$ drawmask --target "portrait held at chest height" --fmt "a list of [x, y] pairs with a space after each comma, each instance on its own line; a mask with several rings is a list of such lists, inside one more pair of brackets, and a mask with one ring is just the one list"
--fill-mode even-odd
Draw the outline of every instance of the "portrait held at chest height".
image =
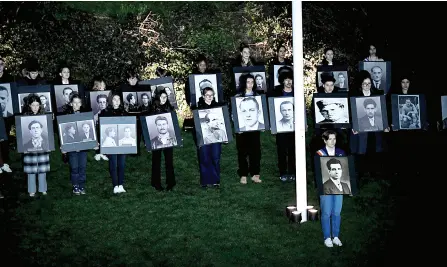
[[273, 87], [276, 86], [280, 85], [279, 80], [279, 75], [283, 72], [293, 72], [293, 67], [288, 65], [273, 65], [273, 72], [274, 82]]
[[177, 116], [175, 112], [170, 112], [168, 113], [164, 113], [148, 116], [142, 116], [140, 117], [143, 133], [144, 138], [147, 150], [150, 151], [173, 147], [177, 147], [182, 146], [182, 140]]
[[424, 95], [397, 95], [393, 94], [391, 97], [393, 126], [393, 130], [414, 130], [423, 129], [425, 126], [424, 122], [426, 121], [426, 104]]
[[338, 89], [335, 91], [340, 92], [345, 92], [349, 91], [349, 83], [348, 70], [348, 66], [342, 65], [338, 66], [328, 65], [319, 65], [321, 66], [317, 66], [317, 88], [321, 88], [323, 85], [323, 77], [326, 76], [331, 76], [335, 79], [334, 86], [334, 87]]
[[244, 74], [245, 74], [249, 73], [253, 75], [255, 79], [255, 83], [253, 86], [253, 90], [265, 92], [267, 91], [267, 84], [265, 70], [265, 66], [251, 66], [247, 67], [234, 67], [233, 70], [235, 81], [235, 87], [236, 91], [239, 91], [240, 81], [240, 77]]
[[355, 131], [362, 132], [376, 132], [385, 131], [383, 130], [389, 127], [388, 122], [385, 96], [384, 95], [380, 96], [358, 97], [351, 97], [350, 102], [352, 118], [352, 127]]
[[53, 112], [51, 93], [51, 85], [36, 85], [34, 86], [20, 86], [14, 91], [15, 96], [13, 99], [13, 106], [15, 113], [22, 113], [24, 107], [27, 99], [30, 95], [36, 95], [40, 98], [43, 109], [47, 112]]
[[384, 94], [387, 94], [391, 86], [391, 62], [387, 61], [368, 61], [370, 62], [361, 61], [359, 64], [359, 70], [365, 70], [369, 72], [371, 76], [372, 80], [371, 88], [374, 88], [380, 91]]
[[19, 115], [15, 116], [17, 140], [17, 149], [19, 153], [35, 153], [55, 151], [53, 129], [52, 114], [46, 114], [44, 115], [22, 116]]
[[1, 109], [3, 117], [8, 117], [13, 116], [14, 113], [12, 99], [11, 95], [11, 91], [15, 91], [15, 83], [0, 83], [0, 99]]
[[99, 113], [107, 108], [108, 104], [111, 102], [110, 95], [111, 97], [111, 92], [112, 91], [109, 90], [105, 91], [88, 91], [89, 101], [91, 110], [93, 113], [95, 122], [99, 121], [98, 120]]
[[260, 96], [236, 97], [231, 98], [233, 109], [232, 108], [235, 131], [236, 133], [252, 131], [264, 131], [269, 129], [268, 113], [266, 99], [265, 94]]
[[163, 90], [165, 90], [167, 94], [170, 104], [176, 109], [178, 109], [178, 106], [175, 93], [174, 86], [174, 81], [172, 77], [168, 76], [169, 77], [164, 77], [150, 80], [140, 81], [139, 84], [144, 85], [150, 85], [150, 89], [153, 95], [155, 95], [159, 92]]
[[54, 85], [53, 89], [56, 103], [57, 111], [59, 113], [61, 113], [69, 107], [69, 101], [70, 101], [69, 97], [71, 93], [76, 92], [81, 95], [82, 98], [83, 96], [84, 91], [83, 93], [82, 87], [81, 85], [73, 84], [69, 84], [65, 85]]
[[100, 117], [99, 121], [100, 125], [100, 152], [103, 154], [137, 154], [136, 123], [136, 116], [127, 116], [125, 117]]
[[62, 151], [67, 152], [86, 150], [92, 149], [96, 147], [98, 143], [94, 126], [93, 112], [84, 112], [86, 113], [81, 113], [66, 115], [57, 116], [58, 127], [59, 131], [59, 135], [61, 146]]
[[212, 88], [214, 93], [214, 101], [218, 102], [223, 99], [223, 93], [222, 86], [221, 73], [214, 74], [193, 74], [189, 75], [189, 85], [191, 100], [191, 106], [197, 106], [198, 102], [204, 97], [202, 93], [205, 88]]
[[271, 134], [290, 132], [294, 132], [295, 128], [294, 127], [294, 97], [272, 97], [268, 99], [270, 119]]
[[216, 143], [226, 143], [232, 141], [232, 131], [230, 122], [230, 118], [227, 106], [198, 110], [193, 110], [194, 121], [197, 140], [197, 145], [200, 146]]
[[316, 128], [324, 127], [343, 128], [350, 128], [349, 111], [348, 102], [348, 98], [340, 94], [326, 94], [322, 93], [320, 94], [316, 93], [313, 98], [314, 104], [314, 111], [315, 117], [314, 119]]
[[357, 192], [357, 182], [354, 161], [352, 156], [337, 157], [329, 156], [321, 157], [317, 155], [315, 158], [315, 168], [317, 188], [320, 195], [355, 195]]

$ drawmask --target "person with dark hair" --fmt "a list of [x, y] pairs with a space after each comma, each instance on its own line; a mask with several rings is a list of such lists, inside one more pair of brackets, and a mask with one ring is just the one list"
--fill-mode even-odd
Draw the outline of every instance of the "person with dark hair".
[[41, 72], [40, 66], [37, 60], [35, 59], [29, 59], [28, 64], [27, 62], [26, 67], [27, 75], [23, 78], [17, 81], [18, 86], [38, 85], [42, 85], [47, 83], [46, 82], [40, 75], [40, 70]]
[[[343, 198], [343, 194], [324, 195], [320, 195], [321, 221], [325, 247], [333, 247], [333, 245], [342, 246], [342, 244], [339, 238], [341, 217], [340, 215], [342, 208]], [[324, 147], [316, 152], [316, 156], [325, 157], [329, 156], [342, 157], [347, 155], [343, 150], [336, 147], [337, 133], [331, 130], [327, 130], [321, 135], [325, 145]], [[338, 184], [340, 182], [341, 174], [339, 167], [341, 168], [341, 164], [337, 165], [337, 160], [330, 159], [326, 165], [331, 176], [334, 176], [333, 180]], [[347, 187], [342, 185], [338, 186], [343, 189]], [[331, 179], [327, 180], [331, 182]], [[332, 171], [333, 175], [331, 175]]]
[[[155, 188], [158, 191], [162, 191], [165, 189], [161, 184], [161, 161], [162, 153], [164, 154], [166, 177], [166, 190], [171, 191], [176, 184], [175, 178], [174, 167], [173, 146], [177, 144], [175, 136], [171, 136], [168, 130], [167, 120], [166, 117], [159, 115], [155, 121], [159, 134], [156, 138], [151, 140], [153, 150], [152, 153], [152, 167], [151, 186]], [[156, 95], [152, 105], [151, 114], [155, 115], [170, 112], [172, 112], [174, 109], [170, 103], [166, 91], [162, 90]]]
[[148, 93], [144, 93], [142, 94], [141, 95], [141, 99], [142, 103], [140, 107], [139, 108], [141, 113], [145, 114], [149, 112], [150, 112], [151, 106], [151, 98]]
[[[24, 152], [23, 159], [24, 172], [28, 174], [28, 190], [30, 197], [34, 197], [36, 192], [36, 179], [38, 179], [39, 185], [38, 191], [47, 196], [47, 188], [46, 175], [50, 170], [50, 152], [43, 152], [44, 148], [48, 150], [48, 140], [42, 136], [42, 124], [37, 121], [32, 121], [28, 126], [32, 136], [32, 139], [28, 143], [24, 145], [24, 150], [27, 151], [30, 149], [35, 153]], [[32, 116], [45, 114], [45, 112], [42, 108], [39, 96], [32, 94], [27, 99], [27, 103], [21, 115]]]
[[364, 59], [363, 61], [367, 62], [370, 61], [384, 61], [384, 59], [380, 58], [377, 54], [377, 50], [375, 45], [371, 44], [368, 46], [369, 50], [369, 56]]
[[64, 129], [63, 140], [64, 144], [68, 144], [77, 142], [78, 140], [77, 130], [74, 124], [67, 124]]
[[321, 65], [331, 66], [335, 65], [333, 60], [334, 58], [334, 49], [330, 47], [328, 47], [324, 49], [324, 58], [322, 62], [321, 61]]
[[377, 110], [377, 103], [372, 98], [368, 98], [364, 100], [363, 105], [365, 113], [365, 116], [361, 117], [358, 121], [359, 125], [359, 131], [363, 132], [368, 131], [372, 131], [383, 130], [383, 125], [382, 118], [376, 114]]
[[10, 93], [9, 92], [7, 88], [3, 86], [0, 86], [0, 103], [2, 114], [4, 118], [12, 116], [13, 114], [7, 110], [7, 105], [9, 101], [11, 101]]
[[249, 66], [253, 66], [257, 65], [256, 61], [251, 57], [250, 53], [250, 49], [247, 43], [241, 43], [239, 48], [240, 52], [240, 53], [235, 59], [232, 65], [235, 66], [240, 66], [244, 67]]
[[0, 57], [0, 84], [3, 83], [9, 83], [14, 82], [14, 77], [11, 75], [6, 71], [6, 62], [4, 58]]
[[386, 86], [385, 79], [383, 79], [383, 71], [381, 67], [379, 66], [375, 66], [371, 68], [372, 82], [372, 84], [375, 89], [380, 90], [384, 92], [386, 92]]
[[258, 102], [255, 97], [245, 97], [239, 104], [239, 112], [241, 116], [244, 120], [244, 124], [245, 126], [240, 128], [241, 133], [242, 132], [256, 130], [265, 130], [265, 125], [259, 121], [259, 116], [262, 115], [262, 111], [260, 110], [260, 106]]
[[272, 59], [270, 64], [273, 66], [274, 65], [292, 65], [292, 60], [288, 58], [285, 57], [287, 52], [286, 45], [285, 46], [284, 42], [281, 42], [276, 46], [275, 53], [276, 51], [276, 56], [273, 58]]
[[168, 77], [172, 75], [171, 72], [166, 69], [165, 69], [161, 67], [157, 67], [155, 72], [156, 76], [160, 78], [164, 77]]
[[46, 96], [44, 95], [40, 95], [40, 97], [43, 109], [46, 111], [44, 112], [51, 112], [49, 104], [48, 105], [48, 100]]
[[341, 182], [342, 172], [343, 174], [342, 165], [339, 159], [331, 158], [326, 164], [329, 173], [330, 179], [326, 181], [323, 185], [323, 190], [325, 194], [351, 194], [351, 192], [347, 183]]
[[125, 104], [125, 108], [127, 112], [138, 112], [139, 110], [137, 103], [137, 101], [135, 95], [132, 93], [128, 93], [126, 97], [127, 103]]
[[348, 89], [348, 85], [346, 77], [344, 73], [342, 72], [338, 72], [337, 76], [338, 78], [337, 82], [333, 85], [339, 88], [341, 90], [342, 88], [344, 92], [345, 91]]
[[321, 78], [322, 86], [320, 86], [317, 90], [318, 93], [338, 93], [340, 90], [340, 88], [336, 86], [335, 85], [335, 81], [336, 81], [331, 72], [327, 73], [323, 72], [321, 75]]
[[[102, 112], [104, 112], [107, 107], [108, 103], [108, 96], [105, 94], [99, 94], [96, 99], [99, 109], [98, 113], [94, 115], [95, 127], [99, 129], [99, 118], [98, 118]], [[102, 91], [106, 90], [106, 84], [104, 79], [100, 76], [95, 76], [93, 80], [92, 90], [95, 91]], [[96, 150], [96, 154], [94, 157], [96, 161], [100, 161], [102, 159], [106, 161], [108, 161], [108, 160], [107, 156], [100, 153], [100, 150]]]
[[56, 85], [64, 85], [75, 84], [79, 84], [79, 81], [73, 80], [71, 76], [70, 67], [65, 63], [64, 63], [60, 65], [58, 69], [58, 74], [51, 84]]

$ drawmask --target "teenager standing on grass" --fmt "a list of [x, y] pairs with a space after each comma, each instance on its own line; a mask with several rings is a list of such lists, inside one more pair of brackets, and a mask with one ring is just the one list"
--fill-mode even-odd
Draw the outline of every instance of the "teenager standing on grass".
[[[106, 84], [104, 79], [100, 77], [95, 77], [93, 83], [92, 91], [102, 91], [106, 90]], [[96, 161], [100, 161], [102, 159], [106, 161], [108, 161], [109, 160], [107, 156], [103, 154], [102, 155], [98, 149], [96, 152], [95, 158]], [[95, 119], [96, 127], [99, 127], [99, 121], [97, 117]]]
[[[40, 152], [34, 153], [24, 152], [23, 159], [24, 171], [28, 176], [28, 191], [30, 197], [34, 197], [36, 192], [36, 179], [38, 179], [38, 191], [43, 195], [47, 195], [47, 184], [46, 175], [50, 170], [50, 161], [49, 152]], [[22, 115], [30, 116], [41, 115], [46, 113], [42, 107], [40, 97], [34, 94], [27, 98], [27, 101]]]

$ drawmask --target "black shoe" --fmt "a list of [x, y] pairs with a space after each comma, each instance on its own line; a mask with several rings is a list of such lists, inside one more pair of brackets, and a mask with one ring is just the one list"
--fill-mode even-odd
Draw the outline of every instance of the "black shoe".
[[151, 186], [153, 187], [158, 191], [163, 191], [164, 189], [161, 185], [159, 186]]

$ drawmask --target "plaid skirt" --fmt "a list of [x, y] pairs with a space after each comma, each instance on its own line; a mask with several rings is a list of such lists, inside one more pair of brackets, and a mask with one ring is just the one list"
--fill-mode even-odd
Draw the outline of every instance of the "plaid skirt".
[[42, 153], [31, 153], [23, 154], [23, 160], [24, 172], [28, 174], [30, 174], [45, 173], [50, 171], [50, 163], [49, 152], [44, 152]]

